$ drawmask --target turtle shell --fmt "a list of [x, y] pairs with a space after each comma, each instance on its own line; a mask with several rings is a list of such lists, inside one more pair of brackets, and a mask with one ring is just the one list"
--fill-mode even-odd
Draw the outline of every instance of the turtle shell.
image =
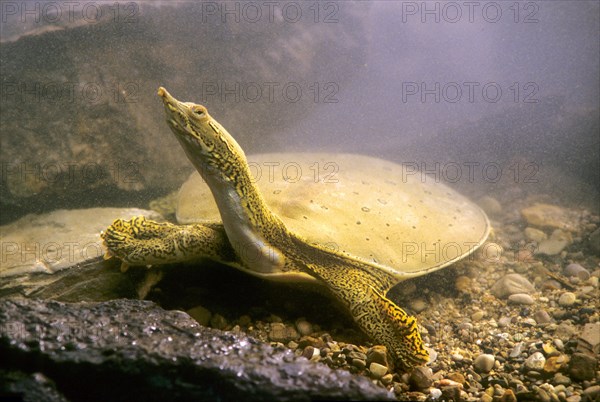
[[[400, 279], [421, 275], [445, 267], [473, 253], [486, 240], [491, 226], [486, 215], [477, 205], [444, 184], [407, 166], [371, 157], [351, 154], [303, 153], [272, 153], [248, 156], [248, 161], [254, 180], [271, 210], [278, 215], [290, 230], [308, 241], [365, 261], [373, 266], [391, 273]], [[179, 190], [176, 215], [179, 223], [197, 223], [221, 221], [218, 210], [209, 188], [198, 173], [194, 172]]]

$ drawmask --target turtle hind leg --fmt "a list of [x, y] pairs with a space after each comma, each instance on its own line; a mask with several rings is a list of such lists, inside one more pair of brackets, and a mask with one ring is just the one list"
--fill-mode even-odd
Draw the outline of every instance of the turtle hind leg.
[[216, 225], [176, 225], [169, 223], [161, 223], [149, 220], [142, 216], [126, 220], [118, 219], [101, 234], [108, 256], [115, 256], [128, 265], [153, 265], [175, 263], [195, 260], [201, 258], [209, 258], [225, 262], [232, 261], [235, 257], [222, 226]]
[[382, 328], [377, 331], [379, 336], [383, 339], [387, 337], [385, 344], [392, 345], [392, 352], [396, 361], [405, 369], [428, 362], [429, 358], [428, 352], [425, 348], [419, 332], [415, 317], [411, 316], [381, 293], [371, 286], [371, 296], [375, 304], [384, 317], [383, 320], [388, 328]]
[[428, 362], [429, 357], [418, 330], [416, 319], [408, 314], [385, 296], [386, 291], [397, 281], [392, 276], [381, 271], [374, 271], [373, 267], [365, 265], [358, 261], [349, 261], [340, 256], [332, 255], [325, 252], [320, 258], [318, 264], [302, 264], [310, 274], [323, 281], [337, 298], [344, 302], [359, 327], [376, 342], [385, 345], [395, 364], [405, 370]]

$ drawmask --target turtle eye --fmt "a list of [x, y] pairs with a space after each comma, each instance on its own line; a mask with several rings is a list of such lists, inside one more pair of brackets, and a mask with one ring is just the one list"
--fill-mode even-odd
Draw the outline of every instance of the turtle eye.
[[192, 108], [192, 109], [195, 114], [199, 116], [203, 116], [205, 113], [205, 109], [199, 106], [196, 106]]

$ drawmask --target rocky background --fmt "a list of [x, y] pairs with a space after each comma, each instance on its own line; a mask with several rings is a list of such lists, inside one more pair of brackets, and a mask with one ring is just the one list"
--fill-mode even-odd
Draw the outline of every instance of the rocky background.
[[221, 9], [209, 9], [200, 3], [180, 2], [175, 5], [158, 2], [133, 2], [87, 10], [93, 17], [81, 18], [82, 10], [75, 8], [73, 22], [68, 20], [66, 10], [62, 18], [51, 15], [52, 8], [39, 3], [41, 19], [37, 24], [32, 18], [20, 20], [20, 8], [5, 17], [11, 22], [1, 26], [0, 61], [2, 68], [2, 95], [0, 99], [1, 161], [0, 202], [3, 223], [30, 211], [45, 211], [67, 206], [122, 205], [137, 195], [138, 206], [149, 193], [156, 195], [178, 188], [191, 168], [164, 122], [163, 111], [155, 90], [162, 85], [179, 99], [209, 104], [211, 114], [224, 121], [249, 154], [267, 148], [276, 134], [305, 116], [330, 93], [346, 83], [356, 71], [338, 60], [352, 57], [354, 64], [364, 58], [368, 41], [366, 7], [360, 7], [360, 11], [342, 5], [338, 22], [325, 23], [321, 13], [316, 24], [308, 8], [302, 7], [302, 21], [287, 24], [280, 9], [273, 11], [271, 22], [267, 9], [256, 23], [251, 10], [241, 11], [223, 23]]

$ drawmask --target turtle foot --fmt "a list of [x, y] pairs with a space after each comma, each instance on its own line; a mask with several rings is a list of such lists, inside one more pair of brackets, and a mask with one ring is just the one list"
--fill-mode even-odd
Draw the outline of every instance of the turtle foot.
[[129, 220], [117, 219], [101, 234], [106, 251], [104, 257], [106, 259], [116, 257], [122, 260], [124, 266], [131, 265], [146, 265], [160, 262], [164, 263], [161, 257], [165, 244], [170, 235], [177, 231], [177, 227], [169, 223], [161, 223], [149, 220], [143, 216], [139, 216]]

